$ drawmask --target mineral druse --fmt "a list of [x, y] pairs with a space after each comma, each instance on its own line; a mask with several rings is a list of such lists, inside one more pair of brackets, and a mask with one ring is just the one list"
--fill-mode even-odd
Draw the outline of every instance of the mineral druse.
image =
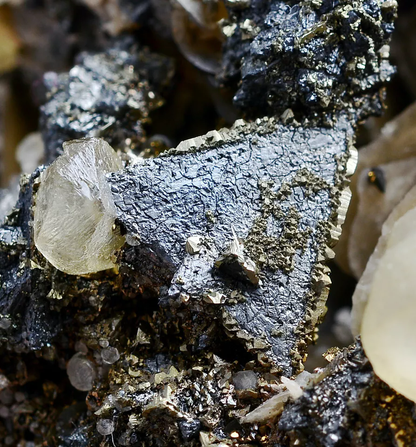
[[234, 99], [235, 104], [255, 116], [262, 116], [266, 111], [271, 114], [282, 113], [288, 106], [300, 114], [311, 115], [314, 119], [324, 121], [330, 119], [334, 112], [348, 110], [354, 119], [361, 119], [374, 113], [382, 113], [382, 98], [380, 88], [395, 72], [389, 61], [389, 43], [397, 10], [397, 2], [393, 0], [362, 0], [352, 3], [348, 0], [306, 0], [299, 2], [274, 1], [266, 2], [255, 0], [251, 2], [237, 2], [239, 7], [235, 8], [235, 2], [226, 2], [230, 15], [229, 21], [225, 23], [224, 32], [228, 37], [224, 45], [223, 70], [220, 78], [227, 82], [242, 80]]
[[[348, 178], [355, 166], [354, 134], [356, 121], [382, 110], [382, 84], [394, 71], [388, 61], [390, 36], [397, 7], [396, 0], [272, 0], [180, 1], [183, 11], [177, 15], [166, 0], [82, 0], [45, 2], [22, 1], [15, 11], [25, 50], [21, 77], [40, 80], [34, 90], [40, 103], [40, 125], [45, 148], [44, 165], [21, 179], [19, 199], [0, 227], [0, 443], [30, 447], [41, 443], [59, 447], [130, 446], [239, 446], [332, 445], [350, 442], [356, 445], [410, 445], [414, 436], [414, 405], [376, 377], [358, 342], [317, 374], [301, 373], [306, 353], [324, 313], [329, 283], [327, 260], [331, 258], [349, 200]], [[159, 155], [161, 147], [230, 123], [241, 117], [254, 118], [269, 116], [248, 123], [238, 119], [231, 129], [213, 130]], [[148, 52], [140, 45], [144, 43], [176, 58], [178, 70], [174, 79], [171, 59]], [[218, 73], [219, 43], [216, 20], [222, 17], [223, 40], [222, 68]], [[172, 108], [148, 118], [164, 94]], [[190, 61], [217, 76], [203, 75], [183, 59], [173, 41]], [[139, 149], [157, 158], [143, 159], [132, 154]], [[104, 28], [117, 36], [111, 42]]]
[[123, 246], [124, 238], [113, 229], [115, 218], [115, 210], [110, 191], [105, 179], [107, 173], [122, 169], [122, 161], [112, 148], [103, 140], [93, 138], [86, 140], [75, 140], [63, 144], [64, 153], [42, 174], [40, 187], [36, 196], [36, 203], [34, 215], [34, 240], [37, 248], [53, 266], [66, 273], [78, 275], [96, 272], [114, 267], [111, 255]]
[[47, 101], [41, 108], [41, 125], [45, 146], [45, 162], [52, 162], [62, 151], [62, 143], [68, 140], [85, 137], [102, 137], [117, 149], [135, 148], [145, 138], [142, 123], [148, 116], [149, 112], [163, 103], [158, 97], [160, 89], [169, 81], [173, 72], [173, 66], [170, 59], [150, 53], [144, 50], [140, 52], [126, 42], [105, 52], [95, 54], [83, 53], [78, 56], [78, 63], [67, 73], [57, 74], [52, 72], [45, 74], [44, 83], [48, 91]]
[[33, 236], [30, 224], [32, 222], [31, 211], [34, 184], [39, 176], [39, 170], [37, 170], [29, 177], [23, 177], [20, 184], [19, 198], [14, 208], [6, 218], [0, 230], [0, 316], [2, 335], [0, 344], [18, 352], [30, 350], [39, 350], [51, 341], [61, 329], [61, 316], [50, 308], [46, 296], [50, 290], [50, 284], [44, 281], [44, 276], [41, 270], [32, 268], [31, 261], [33, 257], [31, 247], [33, 243]]
[[341, 351], [321, 374], [320, 379], [293, 403], [287, 405], [277, 425], [274, 439], [275, 445], [284, 446], [300, 445], [307, 447], [329, 447], [339, 445], [348, 445], [367, 446], [372, 445], [389, 446], [394, 445], [413, 446], [416, 435], [414, 409], [414, 404], [393, 390], [375, 375], [359, 341], [348, 349]]
[[[160, 303], [175, 307], [186, 301], [190, 308], [202, 308], [212, 305], [216, 306], [229, 335], [242, 340], [250, 351], [258, 352], [264, 361], [270, 361], [288, 376], [299, 370], [307, 343], [313, 339], [314, 328], [325, 312], [327, 289], [330, 282], [324, 262], [332, 254], [329, 246], [337, 240], [348, 203], [347, 178], [355, 168], [355, 150], [351, 144], [351, 128], [342, 119], [334, 129], [283, 126], [272, 119], [263, 119], [254, 124], [236, 123], [232, 130], [214, 131], [203, 137], [186, 141], [163, 156], [129, 167], [124, 171], [110, 175], [109, 179], [119, 222], [127, 231], [128, 237], [135, 238], [148, 253], [148, 259], [154, 259], [153, 253], [174, 273], [166, 291], [160, 297]], [[234, 255], [232, 262], [225, 262], [236, 237], [242, 241], [240, 257]], [[190, 250], [190, 240], [197, 237], [199, 246]]]

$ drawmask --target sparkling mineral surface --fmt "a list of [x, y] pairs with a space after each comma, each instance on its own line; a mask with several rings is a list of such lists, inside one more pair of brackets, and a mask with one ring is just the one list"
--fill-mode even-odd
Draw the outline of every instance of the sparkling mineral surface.
[[[230, 129], [210, 132], [205, 136], [186, 141], [163, 156], [149, 160], [108, 176], [117, 212], [117, 217], [131, 236], [140, 237], [142, 249], [147, 251], [153, 263], [157, 255], [165, 267], [175, 272], [161, 297], [161, 303], [173, 307], [184, 301], [199, 314], [208, 306], [217, 306], [218, 320], [222, 322], [229, 336], [241, 340], [248, 349], [276, 364], [289, 376], [299, 367], [303, 357], [304, 345], [298, 345], [300, 338], [311, 340], [313, 329], [325, 311], [326, 288], [330, 282], [324, 262], [333, 252], [328, 246], [336, 241], [349, 199], [346, 180], [355, 167], [355, 150], [350, 143], [350, 126], [341, 120], [335, 129], [284, 126], [271, 119], [265, 118], [252, 125], [240, 120]], [[196, 235], [204, 237], [199, 252], [189, 250], [189, 240]], [[200, 299], [206, 303], [201, 310]], [[234, 243], [239, 249], [230, 249]]]
[[363, 351], [361, 344], [358, 339], [357, 342], [337, 355], [328, 366], [314, 377], [312, 382], [298, 399], [286, 406], [279, 422], [275, 442], [270, 445], [289, 446], [296, 445], [308, 447], [324, 446], [328, 447], [344, 445], [365, 446], [373, 445], [382, 446], [413, 446], [415, 437], [414, 404], [398, 394], [379, 379], [374, 372]]
[[66, 273], [77, 275], [86, 274], [111, 268], [115, 265], [111, 259], [112, 253], [123, 245], [124, 239], [113, 228], [115, 217], [114, 207], [105, 178], [106, 173], [117, 171], [122, 168], [122, 161], [105, 140], [93, 139], [75, 140], [64, 144], [64, 153], [45, 172], [37, 195], [34, 216], [34, 234], [36, 246], [53, 266]]
[[221, 77], [229, 80], [242, 79], [233, 101], [237, 106], [256, 115], [267, 113], [282, 113], [288, 106], [298, 113], [316, 110], [330, 112], [334, 110], [350, 109], [357, 118], [381, 112], [382, 107], [381, 97], [378, 93], [379, 88], [395, 71], [388, 61], [389, 53], [389, 39], [393, 30], [393, 23], [397, 10], [397, 2], [389, 0], [360, 0], [353, 3], [348, 0], [320, 0], [295, 2], [273, 1], [270, 6], [268, 2], [254, 1], [241, 11], [230, 10], [230, 17], [223, 30], [228, 37], [224, 45], [223, 72]]

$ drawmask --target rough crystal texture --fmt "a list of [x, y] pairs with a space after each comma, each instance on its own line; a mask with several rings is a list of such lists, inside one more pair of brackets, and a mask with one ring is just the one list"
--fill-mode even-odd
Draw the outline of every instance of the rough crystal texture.
[[31, 262], [32, 231], [30, 226], [31, 220], [31, 209], [33, 193], [33, 186], [40, 174], [39, 168], [29, 177], [22, 177], [20, 185], [20, 191], [18, 200], [13, 210], [6, 218], [0, 230], [0, 317], [2, 333], [1, 343], [7, 340], [11, 349], [21, 352], [27, 350], [37, 350], [48, 344], [61, 329], [61, 315], [57, 312], [51, 310], [45, 298], [50, 289], [50, 283], [45, 280], [43, 270], [32, 267]]
[[[85, 137], [103, 137], [114, 147], [124, 148], [139, 143], [144, 135], [141, 120], [147, 118], [149, 111], [160, 105], [161, 101], [157, 97], [157, 93], [172, 75], [172, 62], [167, 58], [151, 54], [145, 51], [139, 52], [134, 48], [128, 48], [128, 52], [124, 47], [111, 49], [106, 52], [95, 54], [83, 53], [77, 57], [78, 63], [68, 73], [58, 74], [50, 72], [45, 74], [44, 83], [49, 92], [46, 104], [41, 107], [41, 122], [42, 132], [45, 143], [45, 162], [51, 162], [60, 154], [63, 141]], [[125, 139], [131, 139], [128, 145]]]
[[328, 447], [345, 445], [362, 446], [413, 446], [416, 434], [414, 403], [399, 395], [376, 376], [363, 352], [361, 345], [360, 341], [343, 351], [314, 379], [315, 384], [304, 391], [303, 395], [294, 402], [286, 406], [277, 426], [276, 436], [270, 445], [289, 446], [298, 445], [308, 447]]
[[360, 119], [374, 113], [381, 113], [382, 105], [379, 89], [395, 71], [388, 61], [389, 53], [389, 43], [397, 10], [397, 1], [358, 0], [352, 5], [350, 0], [326, 0], [320, 1], [304, 0], [292, 6], [283, 1], [262, 2], [257, 0], [240, 12], [230, 8], [230, 21], [223, 28], [228, 37], [224, 47], [223, 71], [222, 78], [229, 81], [241, 79], [241, 85], [234, 98], [234, 104], [256, 116], [267, 112], [271, 114], [281, 113], [289, 107], [295, 110], [295, 114], [304, 114], [313, 116], [314, 112], [326, 111], [326, 120], [333, 111], [350, 109], [352, 114]]
[[[205, 302], [205, 306], [217, 305], [229, 335], [244, 340], [248, 349], [262, 353], [289, 375], [299, 366], [305, 352], [306, 340], [312, 339], [314, 328], [325, 311], [326, 288], [330, 282], [322, 262], [332, 253], [326, 246], [336, 240], [349, 196], [341, 191], [346, 187], [346, 177], [352, 173], [354, 162], [347, 166], [348, 159], [355, 150], [350, 147], [349, 126], [341, 121], [335, 129], [286, 127], [266, 119], [250, 126], [238, 121], [231, 131], [212, 132], [201, 138], [184, 142], [165, 156], [150, 160], [109, 176], [118, 218], [130, 235], [140, 240], [142, 247], [148, 250], [149, 259], [160, 258], [175, 271], [167, 293], [162, 293], [161, 303], [177, 306], [181, 302], [188, 302], [191, 308]], [[259, 269], [259, 284], [252, 283], [241, 263], [223, 263], [217, 268], [216, 261], [228, 251], [236, 236], [240, 239], [248, 256]], [[203, 236], [199, 253], [187, 253], [186, 244], [191, 236]]]
[[64, 153], [47, 169], [42, 177], [40, 187], [36, 197], [36, 203], [34, 215], [34, 239], [37, 247], [53, 266], [64, 272], [77, 275], [95, 272], [114, 267], [111, 254], [123, 245], [125, 239], [113, 230], [115, 212], [110, 192], [104, 176], [108, 173], [122, 169], [122, 161], [111, 147], [103, 140], [93, 138], [73, 141], [64, 144]]

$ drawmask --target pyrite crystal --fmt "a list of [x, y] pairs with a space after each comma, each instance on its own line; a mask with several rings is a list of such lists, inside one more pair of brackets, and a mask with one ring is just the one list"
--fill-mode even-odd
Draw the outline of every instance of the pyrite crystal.
[[122, 168], [121, 160], [111, 147], [103, 140], [93, 138], [86, 140], [75, 140], [64, 144], [64, 153], [44, 172], [36, 199], [34, 215], [34, 240], [37, 248], [53, 266], [64, 272], [74, 275], [86, 274], [115, 267], [111, 255], [124, 244], [124, 238], [114, 230], [115, 210], [110, 191], [105, 179], [107, 173], [117, 171]]

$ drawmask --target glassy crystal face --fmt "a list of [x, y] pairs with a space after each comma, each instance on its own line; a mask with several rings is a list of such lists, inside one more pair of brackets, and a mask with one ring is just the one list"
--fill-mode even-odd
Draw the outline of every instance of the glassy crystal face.
[[416, 207], [407, 212], [395, 222], [386, 242], [385, 251], [378, 261], [370, 291], [367, 305], [364, 312], [361, 328], [361, 336], [364, 349], [377, 375], [390, 386], [406, 397], [416, 402], [416, 381], [415, 377], [416, 359], [415, 353], [416, 343], [416, 327], [415, 322], [416, 302], [415, 298], [416, 282], [415, 268], [416, 264], [414, 248], [416, 244], [416, 234], [415, 230], [416, 216]]
[[63, 143], [64, 153], [51, 164], [43, 174], [40, 187], [37, 194], [34, 215], [34, 235], [36, 247], [54, 267], [66, 273], [78, 275], [91, 273], [115, 267], [111, 257], [112, 253], [123, 245], [125, 239], [113, 230], [115, 212], [109, 188], [104, 177], [107, 173], [122, 170], [122, 161], [108, 143], [101, 139], [90, 138]]

